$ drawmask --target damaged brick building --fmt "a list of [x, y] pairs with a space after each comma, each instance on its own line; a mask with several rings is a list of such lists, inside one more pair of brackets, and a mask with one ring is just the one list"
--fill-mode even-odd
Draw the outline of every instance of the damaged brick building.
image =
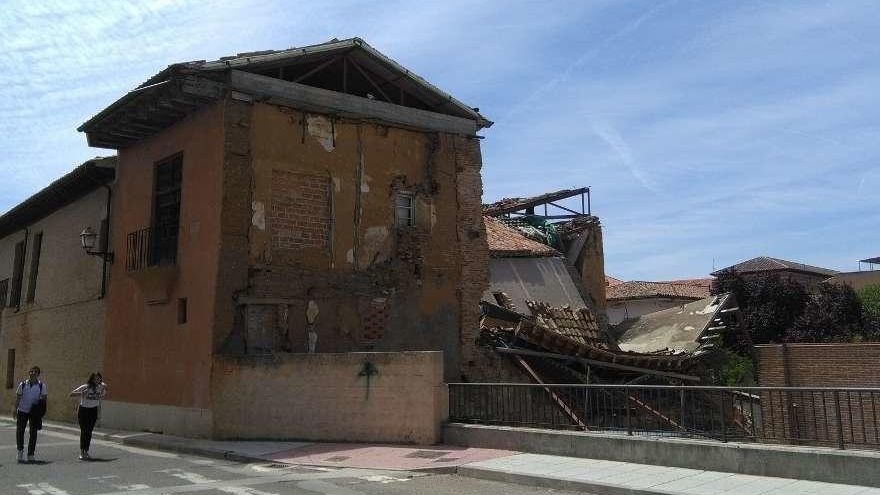
[[150, 417], [165, 430], [211, 436], [213, 402], [229, 392], [216, 383], [227, 370], [217, 364], [217, 356], [306, 352], [443, 350], [446, 380], [468, 375], [479, 327], [479, 299], [487, 287], [487, 248], [481, 209], [481, 155], [477, 131], [492, 124], [482, 116], [356, 38], [295, 49], [243, 54], [214, 61], [173, 64], [80, 126], [91, 146], [116, 149], [119, 155], [111, 243], [119, 261], [110, 268], [106, 331], [105, 374], [126, 385], [116, 390], [107, 412], [128, 419]]
[[[589, 210], [590, 188], [557, 191], [530, 198], [509, 198], [483, 207], [489, 250], [489, 288], [482, 298], [481, 351], [484, 380], [545, 383], [597, 383], [637, 381], [694, 382], [703, 357], [707, 356], [724, 329], [738, 327], [734, 300], [726, 294], [697, 301], [693, 305], [646, 316], [615, 334], [607, 323], [602, 233], [599, 221]], [[559, 203], [563, 200], [575, 199], [581, 196], [580, 211]]]

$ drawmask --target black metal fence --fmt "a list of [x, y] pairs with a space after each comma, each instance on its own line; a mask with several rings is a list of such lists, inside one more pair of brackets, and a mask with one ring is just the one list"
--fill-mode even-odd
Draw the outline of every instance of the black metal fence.
[[482, 383], [449, 383], [450, 421], [513, 426], [610, 432], [632, 435], [689, 437], [721, 440], [827, 446], [842, 448], [880, 448], [880, 425], [877, 410], [880, 406], [880, 389], [860, 388], [740, 387], [629, 385], [583, 385], [579, 384], [549, 385]]
[[130, 271], [140, 270], [149, 267], [159, 265], [172, 264], [176, 263], [178, 234], [178, 226], [174, 225], [141, 229], [127, 234], [126, 269]]

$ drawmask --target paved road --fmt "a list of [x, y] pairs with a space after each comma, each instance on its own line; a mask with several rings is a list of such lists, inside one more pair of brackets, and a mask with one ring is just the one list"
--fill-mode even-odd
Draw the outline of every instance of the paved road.
[[392, 471], [340, 468], [317, 468], [263, 464], [241, 464], [228, 461], [142, 449], [103, 441], [93, 441], [92, 454], [95, 460], [89, 463], [78, 460], [78, 436], [41, 430], [37, 448], [37, 464], [17, 464], [13, 426], [0, 426], [0, 494], [9, 495], [158, 495], [183, 493], [249, 495], [310, 495], [436, 494], [441, 495], [561, 494], [565, 492], [472, 479], [450, 475], [430, 475]]

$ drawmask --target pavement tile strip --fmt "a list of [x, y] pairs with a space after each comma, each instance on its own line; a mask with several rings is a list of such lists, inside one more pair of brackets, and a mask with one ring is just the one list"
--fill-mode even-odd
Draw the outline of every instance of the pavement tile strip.
[[586, 490], [598, 494], [631, 494], [746, 495], [880, 495], [880, 488], [738, 474], [600, 460], [532, 454], [520, 454], [467, 464], [458, 470], [462, 474], [480, 478], [561, 488]]
[[[503, 450], [472, 448], [447, 445], [427, 446], [410, 446], [336, 443], [217, 441], [176, 437], [166, 435], [117, 431], [96, 431], [95, 438], [141, 448], [190, 453], [210, 457], [268, 463], [258, 467], [266, 469], [296, 466], [314, 466], [308, 469], [346, 468], [394, 471], [416, 471], [455, 470], [464, 476], [569, 490], [582, 490], [598, 495], [694, 494], [699, 495], [735, 494], [744, 495], [880, 495], [880, 488], [758, 476], [592, 459], [521, 453]], [[167, 469], [163, 474], [197, 486], [212, 487], [211, 479], [205, 479], [181, 469]], [[46, 484], [31, 484], [16, 487], [32, 495], [66, 495], [63, 489]], [[50, 431], [78, 435], [77, 427], [47, 421], [43, 426]], [[228, 493], [260, 495], [259, 490], [246, 487], [229, 487]], [[391, 476], [382, 483], [408, 479]], [[0, 420], [0, 424], [12, 426], [12, 422]], [[100, 480], [111, 485], [111, 480]], [[303, 483], [320, 483], [314, 480]]]

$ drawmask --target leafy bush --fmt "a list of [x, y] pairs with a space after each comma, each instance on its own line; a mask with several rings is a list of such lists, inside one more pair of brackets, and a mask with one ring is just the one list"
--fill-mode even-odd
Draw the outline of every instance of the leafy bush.
[[850, 286], [838, 284], [819, 284], [811, 294], [800, 283], [774, 274], [742, 276], [731, 270], [717, 275], [715, 286], [716, 293], [731, 292], [737, 298], [741, 311], [743, 328], [755, 344], [790, 342], [833, 342], [880, 341], [880, 285], [865, 288], [858, 295]]
[[880, 284], [874, 284], [862, 288], [858, 293], [859, 299], [866, 313], [870, 315], [880, 317]]
[[754, 386], [756, 383], [755, 364], [751, 357], [737, 353], [727, 349], [722, 348], [715, 352], [713, 358], [707, 361], [709, 364], [706, 373], [707, 382], [712, 385], [723, 386]]

